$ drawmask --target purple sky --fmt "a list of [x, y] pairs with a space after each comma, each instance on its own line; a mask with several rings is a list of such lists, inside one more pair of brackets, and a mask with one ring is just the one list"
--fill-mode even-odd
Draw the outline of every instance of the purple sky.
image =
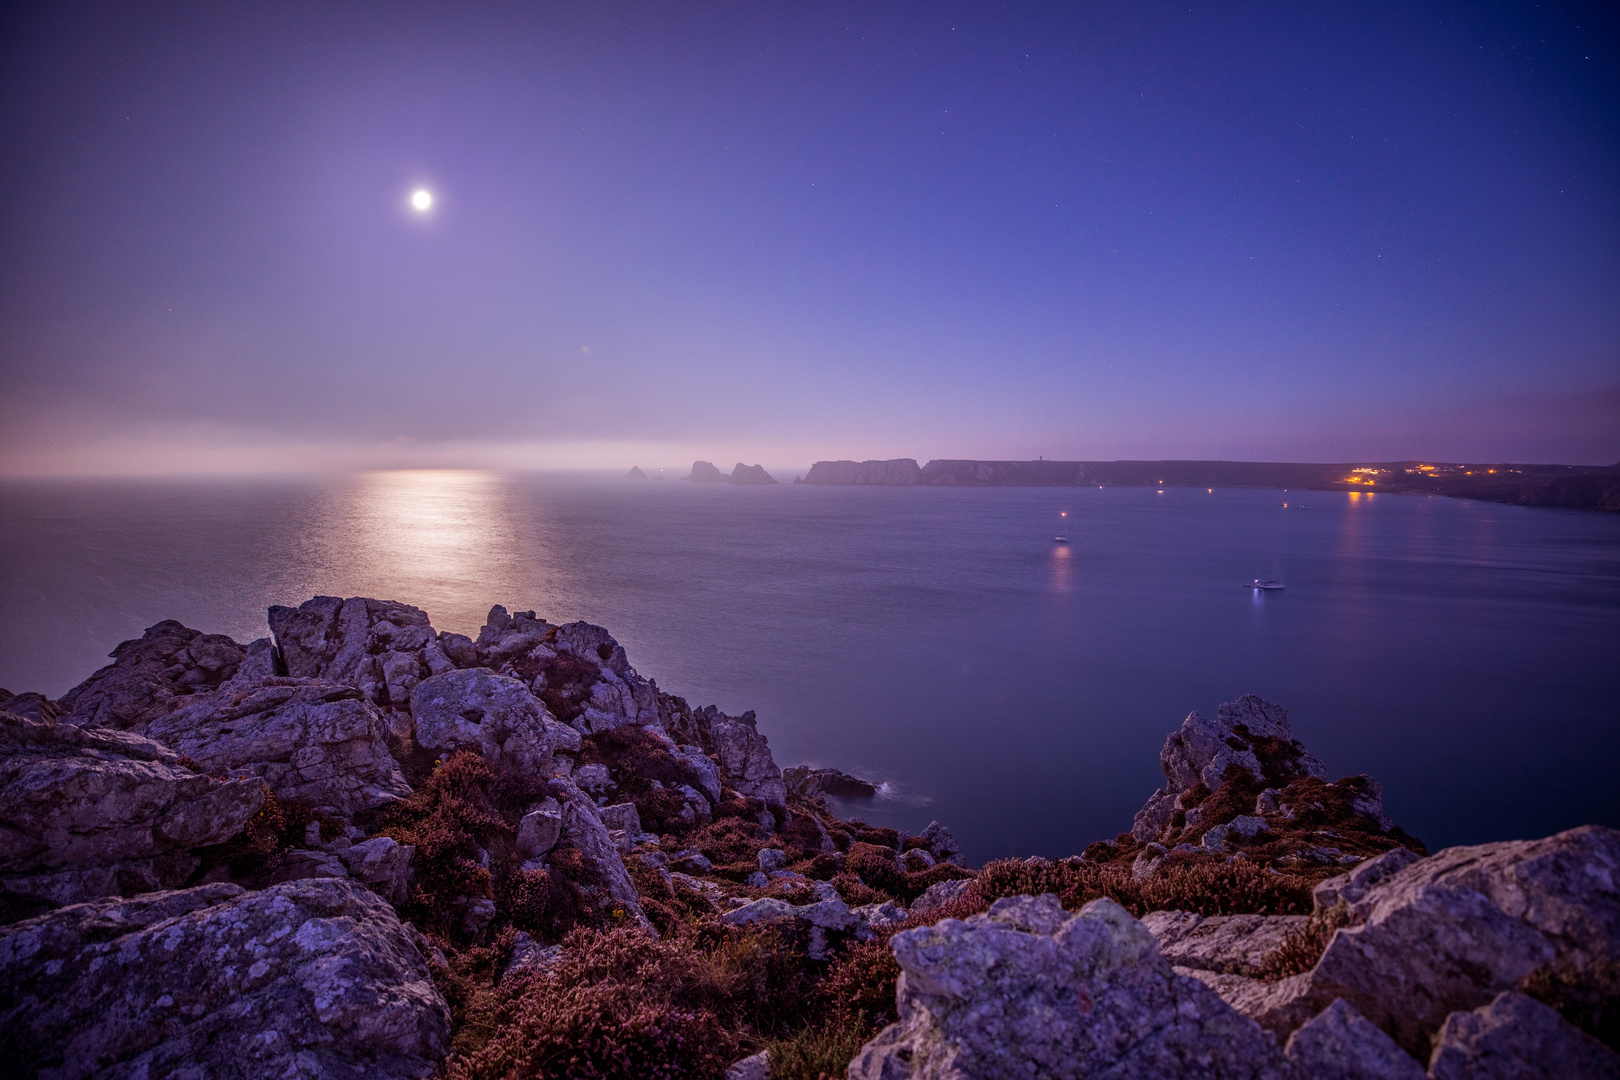
[[[445, 464], [681, 467], [696, 457], [798, 468], [819, 457], [1217, 457], [1308, 460], [1423, 458], [1601, 462], [1620, 460], [1620, 31], [1598, 7], [1517, 4], [608, 4], [274, 3], [12, 6], [3, 25], [0, 200], [0, 472]], [[427, 216], [407, 208], [418, 185], [437, 197]]]

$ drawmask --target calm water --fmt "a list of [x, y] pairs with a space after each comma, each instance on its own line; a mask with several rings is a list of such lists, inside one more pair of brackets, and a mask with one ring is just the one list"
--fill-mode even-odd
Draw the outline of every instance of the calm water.
[[[891, 781], [896, 795], [863, 811], [869, 820], [916, 827], [937, 816], [955, 829], [974, 861], [1005, 854], [1066, 854], [1121, 830], [1158, 781], [1157, 750], [1185, 714], [1252, 691], [1288, 706], [1299, 735], [1336, 775], [1367, 771], [1383, 780], [1391, 816], [1434, 846], [1536, 835], [1588, 821], [1620, 826], [1620, 517], [1431, 498], [1226, 490], [751, 487], [413, 471], [313, 480], [5, 484], [0, 496], [0, 686], [60, 694], [101, 664], [108, 649], [163, 617], [244, 640], [265, 634], [264, 608], [321, 594], [391, 597], [426, 608], [437, 627], [475, 634], [490, 603], [605, 624], [625, 644], [633, 663], [667, 690], [735, 712], [754, 708], [780, 762], [829, 765]], [[1257, 596], [1238, 583], [1269, 571], [1278, 558], [1289, 588]], [[1052, 544], [1060, 510], [1069, 510], [1070, 547]]]

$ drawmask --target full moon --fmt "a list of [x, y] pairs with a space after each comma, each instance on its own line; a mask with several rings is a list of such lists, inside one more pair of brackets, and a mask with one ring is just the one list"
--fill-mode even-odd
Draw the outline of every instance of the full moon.
[[433, 201], [432, 193], [424, 189], [418, 189], [412, 193], [410, 200], [412, 207], [419, 212], [425, 212], [431, 208]]

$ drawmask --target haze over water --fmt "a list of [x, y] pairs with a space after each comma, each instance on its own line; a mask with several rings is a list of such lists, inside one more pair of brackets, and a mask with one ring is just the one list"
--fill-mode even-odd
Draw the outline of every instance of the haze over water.
[[[1548, 833], [1588, 821], [1620, 826], [1612, 772], [1620, 750], [1620, 517], [1429, 498], [1240, 490], [742, 487], [455, 471], [368, 473], [340, 479], [8, 482], [0, 500], [0, 686], [59, 695], [97, 668], [114, 645], [164, 617], [245, 641], [266, 634], [265, 607], [325, 594], [393, 598], [425, 608], [437, 628], [476, 634], [491, 603], [608, 626], [643, 674], [695, 703], [756, 712], [779, 763], [829, 765], [890, 782], [893, 797], [843, 812], [916, 829], [935, 816], [954, 828], [974, 862], [1009, 854], [1065, 855], [1122, 830], [1159, 781], [1157, 750], [1184, 715], [1252, 691], [1290, 708], [1297, 734], [1336, 776], [1366, 771], [1383, 782], [1389, 815], [1432, 847]], [[1239, 587], [1277, 559], [1288, 589], [1261, 595]], [[1051, 542], [1066, 509], [1070, 546]]]

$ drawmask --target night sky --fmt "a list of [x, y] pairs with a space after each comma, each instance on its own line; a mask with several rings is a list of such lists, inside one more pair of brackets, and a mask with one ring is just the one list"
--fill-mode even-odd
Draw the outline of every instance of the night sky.
[[[0, 202], [0, 471], [14, 473], [442, 465], [679, 467], [701, 458], [798, 467], [828, 456], [1616, 461], [1620, 454], [1620, 29], [1603, 7], [1517, 4], [378, 4], [15, 4], [3, 18]], [[435, 198], [426, 214], [409, 206], [419, 187]]]

